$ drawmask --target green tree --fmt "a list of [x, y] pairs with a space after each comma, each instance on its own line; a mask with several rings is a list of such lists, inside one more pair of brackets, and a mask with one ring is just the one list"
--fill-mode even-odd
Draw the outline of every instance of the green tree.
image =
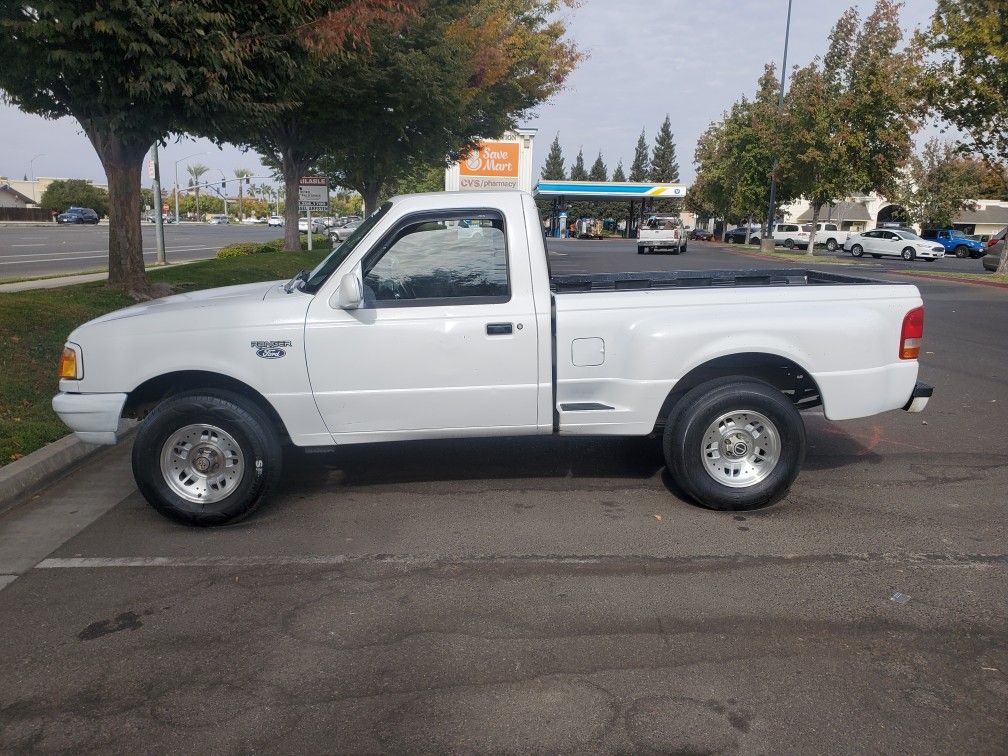
[[366, 212], [372, 212], [383, 189], [417, 165], [444, 165], [474, 148], [477, 136], [492, 139], [517, 126], [531, 108], [558, 91], [581, 56], [565, 38], [565, 24], [555, 15], [561, 4], [573, 4], [571, 0], [428, 0], [421, 19], [400, 31], [373, 41], [371, 57], [329, 82], [331, 100], [353, 102], [355, 107], [347, 109], [347, 121], [322, 165], [342, 185], [356, 189], [364, 198]]
[[278, 92], [287, 97], [295, 70], [294, 53], [308, 45], [319, 51], [340, 45], [351, 46], [372, 17], [395, 13], [409, 0], [304, 0], [300, 2], [243, 2], [224, 5], [197, 0], [84, 0], [37, 0], [0, 3], [0, 87], [9, 101], [22, 110], [49, 118], [74, 117], [87, 135], [104, 167], [109, 187], [109, 284], [140, 293], [150, 289], [145, 273], [140, 230], [140, 171], [149, 146], [171, 134], [188, 131], [220, 138], [220, 126], [227, 115], [254, 121], [278, 109]]
[[911, 221], [930, 228], [945, 228], [951, 226], [956, 215], [963, 209], [975, 209], [976, 205], [970, 200], [975, 199], [977, 187], [983, 177], [983, 166], [981, 162], [965, 158], [950, 144], [932, 138], [925, 145], [920, 154], [912, 155], [907, 169], [896, 182], [896, 190], [889, 198], [903, 207]]
[[107, 191], [101, 187], [97, 187], [87, 181], [78, 179], [52, 181], [40, 197], [39, 207], [59, 213], [72, 206], [90, 208], [95, 210], [100, 217], [108, 214], [109, 204], [109, 196]]
[[647, 181], [650, 171], [649, 149], [643, 128], [635, 148], [634, 158], [632, 162], [629, 177], [630, 182], [642, 182]]
[[545, 180], [562, 180], [566, 179], [565, 163], [563, 156], [558, 134], [557, 134], [552, 143], [541, 173], [541, 178]]
[[626, 182], [627, 180], [624, 170], [622, 160], [620, 160], [617, 165], [616, 169], [614, 171], [612, 179], [613, 182]]
[[676, 149], [669, 115], [666, 116], [656, 137], [648, 173], [650, 181], [674, 183], [679, 182], [679, 167], [676, 156]]
[[574, 163], [571, 169], [570, 180], [575, 181], [587, 181], [589, 177], [585, 165], [583, 153], [583, 148], [579, 150]]
[[594, 181], [604, 182], [608, 181], [608, 172], [601, 153], [600, 151], [590, 170], [588, 176], [589, 180]]

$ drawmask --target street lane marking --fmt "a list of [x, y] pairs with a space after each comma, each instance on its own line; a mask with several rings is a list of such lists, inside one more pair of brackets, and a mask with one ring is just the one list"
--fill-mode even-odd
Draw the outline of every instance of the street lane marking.
[[790, 554], [724, 555], [701, 555], [678, 557], [658, 557], [637, 555], [549, 556], [500, 555], [470, 558], [387, 554], [279, 555], [210, 557], [156, 556], [46, 558], [35, 565], [36, 569], [183, 568], [242, 568], [280, 566], [333, 566], [368, 563], [413, 567], [428, 567], [442, 565], [473, 567], [484, 565], [513, 565], [561, 567], [611, 567], [616, 564], [628, 569], [636, 566], [645, 569], [658, 567], [747, 566], [753, 563], [790, 563], [807, 561], [825, 563], [885, 563], [906, 565], [981, 568], [1008, 564], [1008, 554], [928, 553]]
[[29, 247], [50, 246], [46, 243], [32, 243], [28, 244], [11, 244], [10, 247]]

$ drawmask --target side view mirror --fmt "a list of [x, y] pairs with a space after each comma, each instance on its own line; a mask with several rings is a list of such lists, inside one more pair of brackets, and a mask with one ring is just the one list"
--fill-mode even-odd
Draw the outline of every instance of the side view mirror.
[[362, 280], [357, 272], [353, 271], [344, 275], [341, 280], [337, 296], [337, 304], [339, 308], [346, 310], [354, 310], [359, 308], [363, 303], [364, 293]]

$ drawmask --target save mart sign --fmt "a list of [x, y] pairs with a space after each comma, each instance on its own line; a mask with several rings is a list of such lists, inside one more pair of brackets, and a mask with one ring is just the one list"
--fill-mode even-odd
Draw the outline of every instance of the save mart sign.
[[479, 143], [477, 148], [463, 157], [459, 164], [459, 189], [519, 189], [519, 143], [512, 141], [484, 141]]

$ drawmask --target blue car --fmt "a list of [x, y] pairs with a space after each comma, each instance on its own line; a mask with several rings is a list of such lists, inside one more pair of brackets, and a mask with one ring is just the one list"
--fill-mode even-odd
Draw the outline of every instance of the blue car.
[[953, 254], [958, 258], [963, 259], [968, 257], [977, 258], [984, 256], [986, 245], [982, 242], [968, 238], [963, 232], [955, 229], [924, 229], [920, 234], [922, 238], [937, 242], [943, 246], [947, 255]]

